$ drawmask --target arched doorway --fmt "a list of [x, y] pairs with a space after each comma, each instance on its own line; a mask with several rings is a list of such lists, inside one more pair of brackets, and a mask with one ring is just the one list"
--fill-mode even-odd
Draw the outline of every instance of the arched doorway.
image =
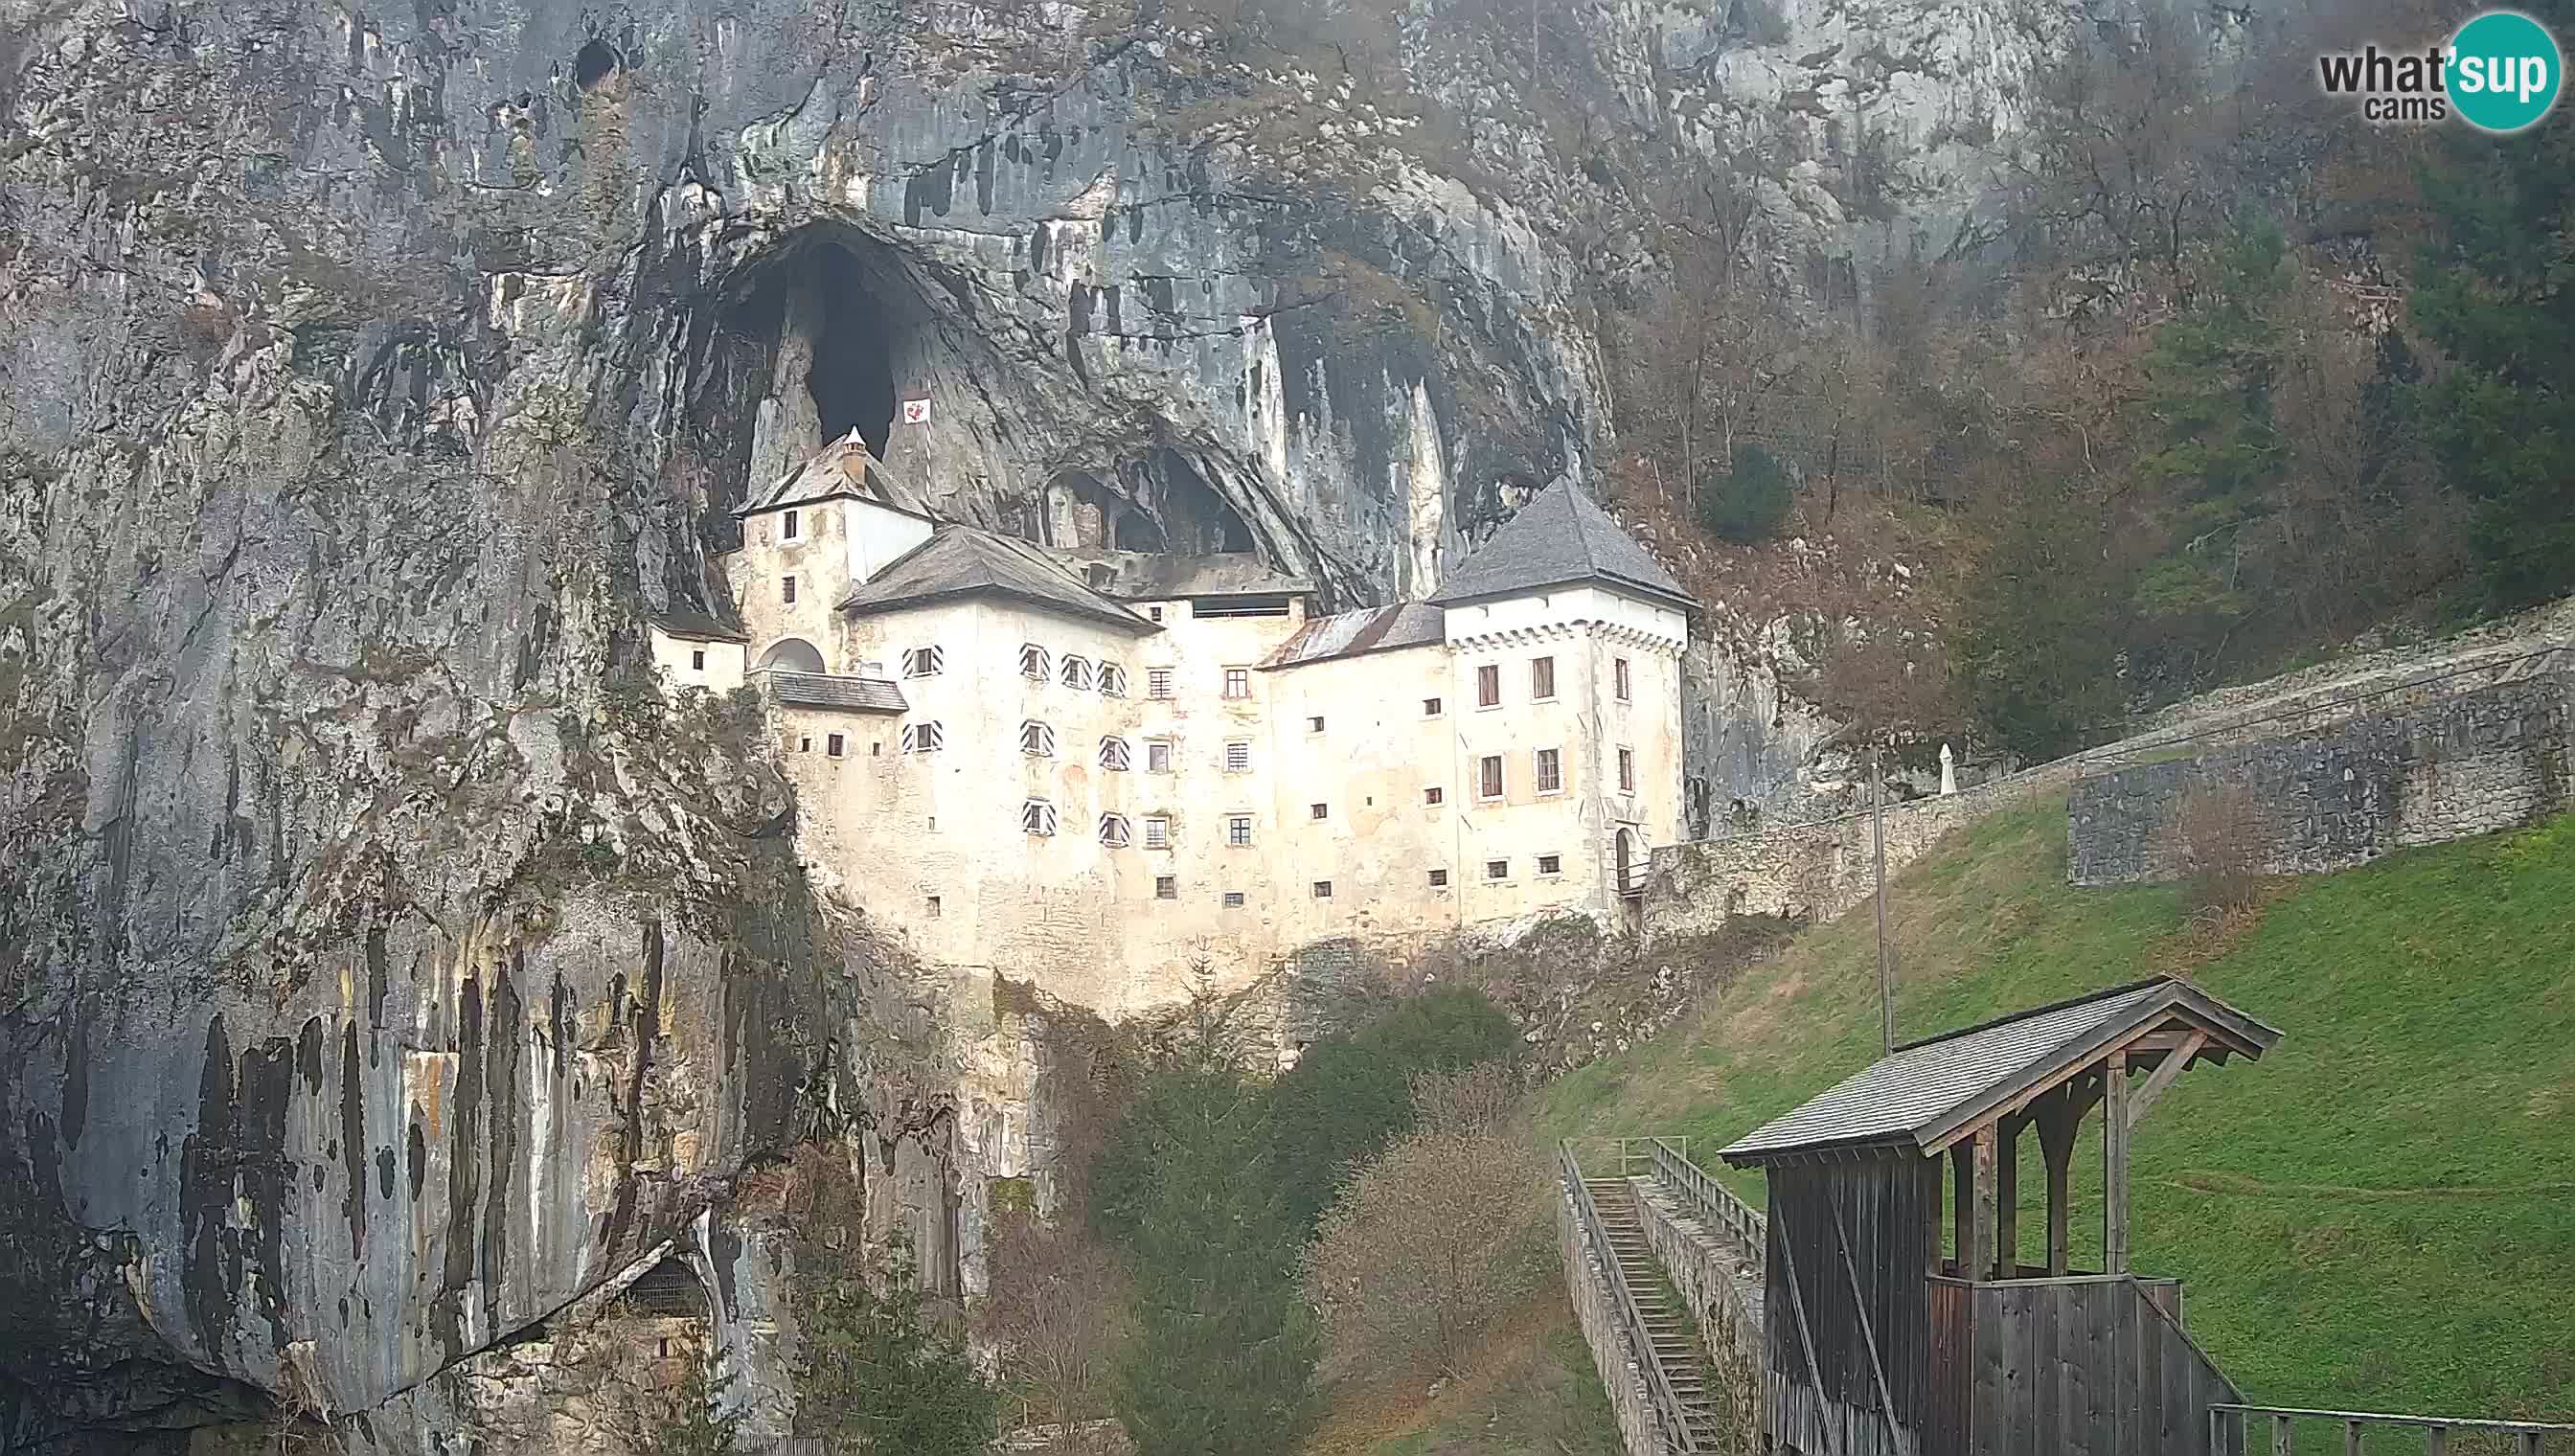
[[1641, 844], [1632, 828], [1623, 825], [1616, 829], [1614, 847], [1617, 894], [1631, 902], [1640, 900], [1644, 886], [1646, 863]]
[[782, 671], [821, 674], [827, 671], [820, 651], [802, 638], [784, 638], [772, 645], [762, 656], [758, 664], [758, 671]]

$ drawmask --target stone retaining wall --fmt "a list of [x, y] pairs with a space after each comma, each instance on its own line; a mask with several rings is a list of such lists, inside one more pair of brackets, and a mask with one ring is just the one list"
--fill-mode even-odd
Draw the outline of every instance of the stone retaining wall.
[[1603, 1269], [1603, 1261], [1612, 1257], [1608, 1250], [1593, 1247], [1583, 1230], [1571, 1191], [1560, 1188], [1557, 1205], [1560, 1256], [1569, 1298], [1620, 1430], [1626, 1456], [1667, 1456], [1637, 1353], [1629, 1350], [1614, 1295]]
[[1645, 1241], [1691, 1314], [1717, 1383], [1709, 1388], [1709, 1399], [1719, 1412], [1747, 1425], [1762, 1419], [1761, 1379], [1766, 1363], [1761, 1309], [1763, 1269], [1730, 1239], [1691, 1216], [1689, 1201], [1656, 1177], [1633, 1178]]
[[2096, 773], [2078, 781], [2069, 797], [2069, 876], [2075, 884], [2100, 885], [2170, 877], [2182, 868], [2170, 825], [2194, 789], [2227, 789], [2242, 803], [2267, 872], [2319, 872], [2358, 864], [2398, 846], [2441, 842], [2525, 824], [2566, 804], [2570, 772], [2569, 718], [2575, 675], [2559, 672], [2428, 700], [2395, 699], [2395, 709], [2352, 718], [2323, 730]]

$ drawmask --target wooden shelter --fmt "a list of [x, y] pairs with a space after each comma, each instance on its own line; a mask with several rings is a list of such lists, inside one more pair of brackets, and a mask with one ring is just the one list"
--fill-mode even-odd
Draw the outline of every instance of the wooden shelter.
[[[1912, 1043], [1720, 1151], [1728, 1164], [1764, 1168], [1768, 1189], [1766, 1319], [1768, 1423], [1778, 1449], [1816, 1456], [2130, 1456], [2199, 1449], [2208, 1428], [2208, 1403], [2241, 1397], [2183, 1332], [2178, 1281], [2138, 1279], [2128, 1268], [2128, 1145], [2140, 1118], [2183, 1071], [2200, 1063], [2261, 1055], [2281, 1034], [2179, 978], [2136, 982]], [[2081, 1121], [2098, 1105], [2104, 1131], [2104, 1268], [2076, 1271], [2069, 1260], [2069, 1173]], [[2046, 1165], [2044, 1264], [2019, 1261], [2017, 1144], [2024, 1129], [2035, 1129]], [[1956, 1238], [1943, 1247], [1945, 1193]]]

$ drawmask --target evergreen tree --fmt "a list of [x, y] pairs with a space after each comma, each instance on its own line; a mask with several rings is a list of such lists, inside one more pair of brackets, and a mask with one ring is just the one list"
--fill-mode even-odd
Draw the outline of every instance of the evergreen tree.
[[1710, 461], [1701, 467], [1703, 478], [1699, 483], [1699, 522], [1704, 530], [1721, 539], [1739, 544], [1758, 544], [1774, 537], [1787, 518], [1793, 499], [1793, 484], [1786, 470], [1768, 451], [1755, 444], [1737, 445], [1724, 463]]
[[799, 1419], [805, 1431], [862, 1450], [904, 1453], [908, 1456], [964, 1456], [985, 1451], [998, 1434], [1000, 1390], [974, 1363], [961, 1336], [931, 1316], [908, 1244], [899, 1237], [882, 1260], [811, 1237], [800, 1245], [796, 1308], [802, 1348], [797, 1383]]
[[[2575, 134], [2561, 101], [2559, 113], [2518, 135], [2497, 138], [2454, 127], [2440, 163], [2425, 169], [2421, 185], [2439, 228], [2419, 259], [2412, 298], [2413, 320], [2456, 364], [2421, 391], [2420, 429], [2451, 483], [2479, 503], [2470, 541], [2483, 566], [2485, 605], [2500, 609], [2526, 605], [2575, 588]], [[2538, 0], [2521, 8], [2560, 37], [2575, 36], [2575, 0]]]

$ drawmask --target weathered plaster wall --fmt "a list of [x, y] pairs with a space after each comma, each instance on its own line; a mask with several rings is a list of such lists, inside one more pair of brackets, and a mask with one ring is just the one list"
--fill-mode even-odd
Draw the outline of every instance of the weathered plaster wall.
[[2575, 757], [2570, 757], [2569, 717], [2575, 676], [2555, 674], [2465, 692], [2439, 701], [2360, 716], [2323, 730], [2094, 774], [2076, 782], [2069, 800], [2069, 875], [2078, 884], [2107, 884], [2171, 876], [2182, 866], [2172, 830], [2175, 815], [2194, 791], [2222, 791], [2235, 796], [2268, 872], [2317, 872], [2358, 864], [2396, 847], [2439, 842], [2521, 825], [2566, 804]]

